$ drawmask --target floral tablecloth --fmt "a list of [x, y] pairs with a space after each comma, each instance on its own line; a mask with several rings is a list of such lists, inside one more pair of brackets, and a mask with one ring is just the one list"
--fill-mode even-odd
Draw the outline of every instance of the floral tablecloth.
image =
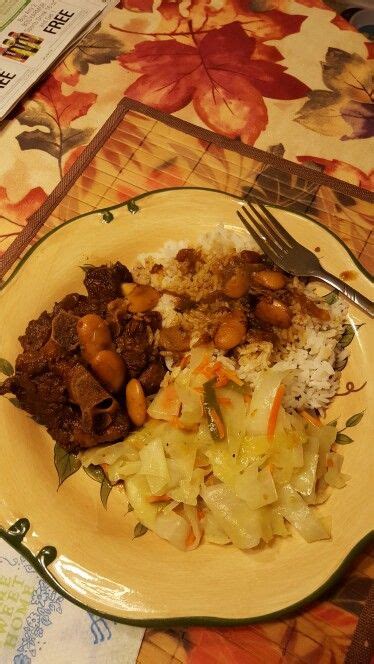
[[[339, 234], [368, 269], [374, 268], [371, 195], [374, 188], [372, 164], [374, 124], [373, 45], [319, 0], [199, 0], [175, 1], [123, 0], [120, 6], [62, 62], [2, 126], [0, 136], [0, 257], [27, 226], [27, 220], [45, 201], [125, 95], [161, 112], [160, 121], [136, 111], [129, 114], [36, 235], [77, 214], [130, 198], [140, 192], [167, 186], [196, 185], [217, 188], [241, 195], [251, 191], [271, 201], [310, 214]], [[369, 593], [374, 574], [372, 553], [368, 550], [330, 597], [293, 617], [261, 625], [220, 629], [193, 628], [165, 631], [147, 630], [137, 661], [145, 664], [156, 662], [229, 663], [282, 662], [343, 662]], [[271, 164], [252, 159], [216, 141], [183, 133], [185, 124], [174, 129], [161, 121], [163, 112], [229, 139], [240, 139], [242, 146], [253, 147], [290, 163], [282, 176]], [[293, 166], [308, 166], [312, 174], [332, 176], [336, 181], [311, 182]], [[60, 646], [59, 611], [45, 618], [55, 623], [56, 654]], [[44, 659], [36, 650], [27, 656], [38, 661], [61, 661], [48, 654]], [[114, 632], [110, 624], [102, 628], [103, 642]], [[23, 663], [10, 648], [8, 660]], [[344, 194], [341, 183], [354, 187]], [[90, 626], [89, 615], [78, 619]], [[110, 661], [125, 661], [116, 653]], [[121, 638], [119, 626], [115, 628], [116, 640]], [[37, 608], [39, 596], [31, 595]]]

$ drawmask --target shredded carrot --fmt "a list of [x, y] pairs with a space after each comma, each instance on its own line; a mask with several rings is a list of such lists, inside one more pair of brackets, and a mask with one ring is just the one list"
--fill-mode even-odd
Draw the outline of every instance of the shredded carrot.
[[277, 420], [281, 404], [285, 391], [285, 387], [282, 383], [278, 388], [276, 393], [274, 399], [270, 412], [269, 419], [268, 418], [267, 437], [272, 438], [274, 434]]
[[217, 361], [213, 366], [213, 371], [217, 378], [215, 387], [222, 387], [226, 385], [230, 380], [240, 386], [244, 383], [237, 377], [236, 373], [230, 370], [223, 366], [221, 362]]
[[201, 372], [206, 378], [210, 379], [215, 376], [215, 373], [212, 367], [207, 366], [201, 370]]
[[217, 375], [215, 386], [217, 388], [225, 387], [228, 383], [229, 382], [227, 377], [225, 375], [221, 374], [219, 375]]
[[224, 367], [223, 367], [221, 362], [216, 362], [213, 367], [214, 374], [216, 377], [216, 381], [215, 386], [216, 388], [220, 387], [224, 387], [228, 383], [228, 379], [225, 373]]
[[181, 369], [184, 369], [189, 363], [190, 359], [190, 355], [184, 355], [181, 360], [179, 365]]
[[240, 386], [244, 383], [238, 378], [235, 372], [230, 370], [223, 366], [220, 361], [216, 362], [213, 366], [209, 366], [211, 361], [209, 357], [204, 357], [200, 363], [193, 371], [193, 373], [200, 373], [209, 379], [216, 377], [216, 382], [215, 387], [224, 387], [230, 380]]
[[205, 515], [205, 510], [201, 508], [197, 508], [197, 517], [200, 522], [204, 517]]
[[194, 430], [196, 429], [197, 425], [189, 426], [187, 426], [181, 421], [179, 417], [175, 416], [174, 415], [169, 422], [172, 426], [178, 429], [189, 431]]
[[220, 405], [230, 405], [232, 404], [232, 400], [228, 397], [217, 396], [217, 400]]
[[207, 356], [205, 356], [202, 360], [199, 365], [196, 366], [192, 373], [202, 373], [203, 369], [210, 363], [210, 358]]
[[166, 494], [162, 494], [164, 495], [152, 495], [147, 498], [147, 501], [150, 503], [156, 503], [169, 501], [172, 499]]
[[202, 386], [200, 387], [196, 387], [192, 388], [194, 391], [200, 394], [202, 394], [204, 392], [204, 388]]
[[246, 403], [250, 403], [252, 399], [252, 396], [250, 394], [246, 393], [244, 395], [244, 402]]
[[224, 424], [222, 420], [215, 409], [213, 408], [212, 407], [210, 411], [211, 417], [215, 425], [220, 439], [223, 439], [225, 436], [225, 429]]
[[223, 367], [223, 371], [226, 377], [233, 382], [239, 386], [241, 386], [243, 385], [243, 381], [239, 379], [235, 372], [230, 370], [225, 367]]
[[191, 527], [187, 536], [186, 539], [185, 543], [186, 547], [192, 546], [195, 542], [195, 535], [193, 530], [192, 527]]
[[300, 410], [300, 414], [303, 418], [314, 426], [319, 427], [323, 426], [322, 425], [320, 418], [316, 417], [306, 410], [302, 410], [301, 412]]

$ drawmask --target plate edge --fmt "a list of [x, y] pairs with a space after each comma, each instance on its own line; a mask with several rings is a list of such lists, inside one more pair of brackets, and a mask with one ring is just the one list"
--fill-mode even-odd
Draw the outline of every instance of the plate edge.
[[[50, 586], [64, 597], [79, 607], [87, 611], [91, 611], [101, 617], [130, 625], [145, 627], [163, 627], [173, 625], [239, 625], [271, 620], [292, 613], [302, 606], [315, 600], [326, 591], [331, 588], [355, 557], [369, 542], [374, 541], [374, 530], [369, 532], [360, 540], [354, 546], [341, 562], [335, 571], [322, 585], [307, 596], [290, 605], [272, 613], [249, 618], [220, 618], [212, 616], [196, 616], [169, 618], [141, 619], [124, 618], [95, 610], [68, 593], [54, 576], [48, 567], [57, 557], [57, 552], [54, 546], [45, 546], [36, 556], [21, 542], [30, 526], [28, 519], [24, 518], [19, 520], [7, 530], [0, 525], [0, 537], [6, 541], [19, 553], [27, 559], [37, 572]], [[109, 211], [116, 210], [125, 207], [131, 212], [131, 205], [144, 198], [160, 193], [179, 190], [194, 191], [203, 191], [221, 194], [239, 202], [245, 202], [245, 198], [218, 189], [202, 187], [169, 187], [142, 193], [121, 203], [87, 212], [67, 220], [58, 226], [52, 229], [30, 248], [22, 258], [7, 280], [0, 284], [0, 293], [6, 288], [35, 250], [52, 235], [64, 227], [87, 216], [104, 214]], [[314, 219], [303, 213], [286, 210], [287, 211], [304, 218], [320, 227], [324, 231], [331, 235], [345, 250], [359, 271], [369, 282], [373, 283], [374, 279], [354, 255], [349, 248], [333, 231]], [[269, 204], [270, 208], [284, 210], [282, 206]], [[23, 535], [21, 529], [27, 527]]]
[[[160, 193], [171, 191], [183, 190], [192, 191], [204, 191], [212, 193], [218, 193], [234, 200], [245, 202], [246, 198], [214, 188], [198, 187], [190, 186], [192, 187], [171, 187], [158, 189], [142, 193], [118, 204], [113, 205], [83, 213], [64, 222], [47, 233], [28, 249], [8, 278], [4, 281], [0, 282], [0, 293], [6, 288], [28, 259], [40, 245], [52, 235], [64, 227], [82, 218], [96, 214], [104, 215], [108, 211], [116, 210], [122, 207], [127, 207], [128, 211], [134, 213], [131, 210], [131, 205], [142, 199]], [[374, 283], [374, 276], [363, 266], [343, 240], [330, 229], [306, 214], [287, 209], [278, 205], [272, 204], [267, 207], [287, 211], [304, 218], [318, 226], [334, 238], [345, 250], [359, 271], [370, 283]]]
[[160, 628], [188, 625], [213, 626], [229, 626], [250, 624], [274, 620], [293, 613], [303, 606], [316, 600], [336, 583], [340, 577], [366, 545], [374, 541], [374, 530], [370, 531], [356, 543], [329, 578], [320, 586], [307, 596], [288, 606], [268, 614], [246, 618], [222, 618], [211, 616], [195, 616], [140, 619], [128, 618], [99, 611], [82, 602], [71, 594], [62, 586], [49, 569], [49, 565], [57, 558], [57, 551], [55, 547], [50, 545], [44, 546], [35, 556], [22, 541], [30, 528], [30, 520], [22, 517], [6, 530], [0, 526], [0, 538], [5, 540], [8, 544], [20, 554], [25, 557], [42, 579], [54, 590], [81, 609], [89, 611], [102, 618], [133, 626]]

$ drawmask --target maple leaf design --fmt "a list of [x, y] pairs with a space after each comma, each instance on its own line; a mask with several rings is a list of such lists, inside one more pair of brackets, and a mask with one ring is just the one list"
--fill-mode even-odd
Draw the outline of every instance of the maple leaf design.
[[17, 201], [13, 201], [9, 199], [7, 191], [4, 186], [0, 186], [0, 219], [2, 232], [0, 235], [0, 256], [5, 248], [4, 244], [9, 245], [11, 241], [15, 238], [25, 225], [26, 219], [40, 207], [46, 199], [47, 195], [41, 187], [37, 187], [30, 189], [27, 194]]
[[325, 173], [334, 177], [370, 191], [374, 191], [374, 169], [366, 173], [365, 172], [350, 164], [336, 159], [330, 160], [315, 156], [305, 155], [300, 155], [297, 158], [300, 163], [315, 164], [322, 166]]
[[340, 137], [341, 140], [368, 138], [374, 135], [374, 65], [372, 61], [366, 60], [357, 54], [352, 54], [336, 48], [329, 48], [322, 66], [322, 79], [328, 90], [312, 90], [309, 94], [309, 98], [299, 111], [295, 122], [323, 135]]
[[85, 115], [96, 99], [97, 95], [93, 93], [74, 92], [66, 97], [61, 91], [61, 83], [51, 76], [39, 89], [25, 109], [17, 118], [20, 124], [32, 127], [43, 127], [44, 130], [37, 128], [32, 131], [24, 131], [16, 137], [22, 150], [36, 149], [44, 151], [57, 159], [61, 176], [62, 174], [62, 159], [64, 155], [77, 146], [87, 143], [94, 130], [90, 128], [81, 129], [72, 127], [72, 122], [78, 118]]
[[[236, 21], [240, 22], [245, 32], [250, 36], [255, 37], [258, 42], [270, 40], [280, 40], [289, 35], [299, 32], [302, 24], [308, 16], [280, 11], [284, 4], [288, 10], [288, 0], [274, 0], [275, 4], [267, 5], [268, 0], [227, 0], [216, 3], [203, 0], [162, 0], [156, 3], [149, 0], [122, 0], [121, 7], [131, 12], [142, 13], [153, 12], [153, 17], [156, 22], [152, 27], [156, 32], [143, 32], [144, 36], [163, 37], [168, 36], [173, 37], [189, 35], [189, 23], [193, 25], [194, 32], [201, 35]], [[132, 30], [127, 22], [124, 26], [109, 24], [112, 29], [129, 34], [139, 35], [138, 29]], [[160, 19], [157, 26], [157, 15]]]
[[[329, 6], [322, 0], [294, 0], [298, 4], [310, 8], [322, 10], [334, 15], [330, 22], [331, 24], [344, 31], [351, 31], [356, 32], [356, 29], [346, 20], [339, 14], [335, 14], [333, 6]], [[293, 0], [250, 0], [250, 5], [251, 9], [260, 12], [266, 12], [270, 10], [284, 10], [286, 13], [291, 7], [294, 8], [294, 4]], [[295, 15], [289, 14], [290, 18]]]
[[120, 7], [126, 9], [130, 11], [139, 12], [152, 12], [154, 3], [153, 0], [120, 0]]
[[368, 60], [374, 59], [374, 43], [372, 42], [365, 42], [365, 45], [367, 49], [368, 53]]
[[[237, 21], [241, 22], [244, 29], [249, 36], [255, 36], [258, 40], [281, 39], [286, 36], [298, 32], [306, 16], [287, 12], [289, 0], [276, 0], [270, 4], [265, 0], [226, 0], [219, 2], [208, 2], [204, 0], [191, 0], [187, 3], [182, 0], [163, 0], [153, 9], [161, 15], [164, 21], [160, 28], [171, 33], [179, 30], [174, 34], [183, 34], [187, 27], [188, 21], [192, 21], [195, 32], [202, 30], [207, 31]], [[147, 0], [128, 0], [137, 4], [147, 6]], [[285, 5], [286, 12], [278, 11]], [[141, 11], [151, 11], [146, 8]]]
[[195, 34], [190, 22], [191, 44], [181, 43], [174, 39], [151, 42], [141, 42], [129, 53], [120, 56], [119, 60], [122, 66], [141, 75], [125, 90], [125, 95], [158, 109], [171, 113], [181, 109], [192, 101], [195, 111], [209, 128], [231, 138], [240, 137], [243, 142], [253, 144], [267, 125], [268, 117], [263, 97], [278, 99], [295, 99], [306, 96], [309, 89], [305, 84], [285, 72], [285, 68], [273, 60], [279, 59], [277, 52], [272, 51], [272, 60], [260, 59], [262, 50], [256, 52], [257, 43], [254, 38], [248, 36], [239, 22], [233, 22], [219, 29], [214, 29], [203, 35]]
[[97, 65], [111, 63], [123, 50], [123, 46], [122, 41], [110, 34], [100, 30], [97, 26], [93, 31], [89, 33], [82, 39], [74, 50], [68, 54], [58, 67], [54, 70], [53, 75], [56, 80], [63, 82], [74, 87], [78, 82], [81, 75], [87, 74], [91, 65]]

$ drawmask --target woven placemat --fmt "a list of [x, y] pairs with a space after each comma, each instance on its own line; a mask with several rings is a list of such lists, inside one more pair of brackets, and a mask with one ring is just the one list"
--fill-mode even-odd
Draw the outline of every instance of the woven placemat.
[[268, 152], [244, 145], [240, 141], [228, 139], [174, 117], [149, 108], [133, 100], [123, 99], [112, 114], [39, 209], [29, 217], [25, 226], [0, 259], [0, 278], [4, 277], [14, 266], [32, 243], [53, 227], [72, 217], [94, 209], [114, 205], [149, 190], [182, 186], [198, 186], [223, 190], [239, 196], [254, 195], [265, 201], [286, 207], [312, 216], [336, 232], [350, 247], [355, 255], [371, 265], [371, 227], [368, 210], [374, 195], [365, 190], [327, 175], [320, 170], [289, 162], [282, 157], [279, 145]]

